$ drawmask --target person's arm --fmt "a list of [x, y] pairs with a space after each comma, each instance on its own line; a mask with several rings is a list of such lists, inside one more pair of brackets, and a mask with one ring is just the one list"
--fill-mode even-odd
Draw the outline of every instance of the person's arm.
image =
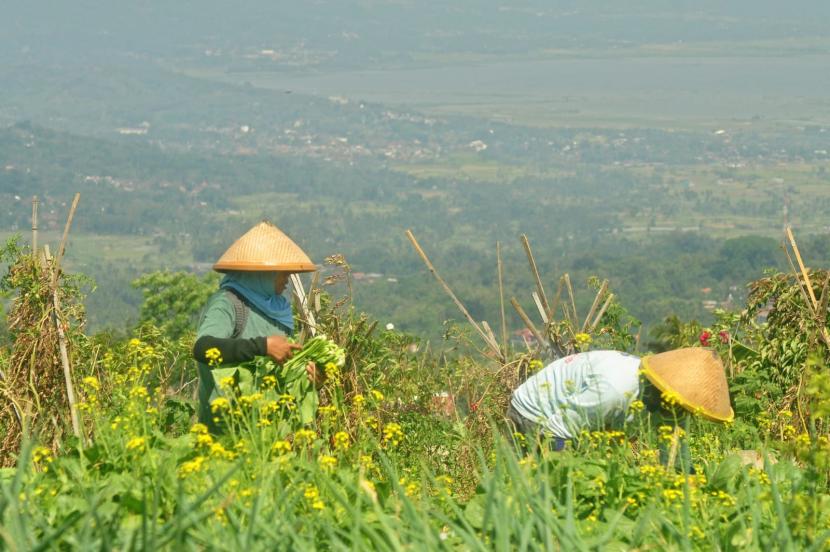
[[300, 345], [291, 343], [283, 336], [277, 335], [248, 338], [231, 338], [235, 324], [235, 313], [232, 305], [224, 295], [215, 295], [209, 302], [198, 330], [197, 337], [193, 350], [193, 355], [196, 360], [206, 364], [210, 364], [210, 359], [207, 355], [207, 351], [216, 348], [219, 352], [219, 364], [237, 364], [252, 360], [257, 356], [269, 356], [278, 362], [283, 362], [293, 355], [294, 350], [299, 349]]
[[216, 348], [219, 352], [219, 364], [237, 364], [252, 360], [257, 356], [267, 355], [267, 345], [265, 337], [250, 338], [232, 338], [235, 324], [235, 313], [233, 306], [224, 293], [220, 292], [211, 297], [206, 308], [198, 329], [196, 341], [193, 348], [193, 356], [199, 363], [210, 364], [211, 359], [206, 355], [207, 351]]
[[196, 340], [193, 350], [193, 355], [196, 360], [209, 365], [210, 359], [206, 356], [207, 351], [214, 348], [218, 350], [222, 364], [237, 364], [252, 360], [257, 356], [264, 356], [268, 354], [267, 337], [245, 338], [221, 338], [208, 335], [204, 335]]

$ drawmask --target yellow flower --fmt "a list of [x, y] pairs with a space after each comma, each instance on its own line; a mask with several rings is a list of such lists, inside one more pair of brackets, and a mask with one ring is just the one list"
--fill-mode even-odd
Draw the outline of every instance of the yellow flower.
[[383, 431], [383, 438], [384, 444], [394, 447], [398, 446], [404, 437], [400, 424], [390, 422], [385, 425]]
[[34, 463], [39, 464], [43, 462], [47, 463], [51, 463], [53, 461], [52, 452], [51, 450], [45, 447], [40, 446], [34, 448], [32, 454], [32, 459]]
[[723, 506], [728, 507], [734, 507], [737, 501], [736, 501], [735, 497], [721, 490], [716, 492], [712, 492], [711, 495], [717, 499]]
[[257, 402], [263, 399], [263, 394], [258, 392], [248, 395], [244, 395], [240, 396], [238, 400], [240, 405], [245, 406], [251, 406]]
[[217, 348], [214, 347], [209, 349], [205, 352], [205, 356], [208, 360], [208, 364], [211, 366], [221, 365], [223, 361], [221, 354], [221, 351]]
[[271, 450], [275, 453], [282, 455], [291, 452], [292, 448], [290, 442], [285, 440], [277, 440], [272, 446]]
[[811, 440], [809, 434], [805, 433], [802, 433], [798, 435], [798, 436], [795, 440], [796, 444], [800, 446], [804, 446], [806, 447], [810, 445], [811, 444]]
[[135, 349], [141, 347], [141, 342], [140, 340], [136, 338], [132, 338], [128, 343], [129, 347]]
[[318, 459], [318, 463], [324, 471], [331, 472], [335, 468], [337, 464], [337, 460], [335, 457], [327, 455], [321, 455]]
[[324, 365], [324, 370], [328, 384], [336, 385], [340, 382], [341, 374], [339, 367], [333, 362], [330, 362]]
[[663, 425], [658, 428], [659, 435], [659, 439], [664, 441], [669, 442], [673, 441], [675, 432], [676, 432], [679, 439], [685, 437], [685, 432], [682, 428], [669, 426], [667, 425]]
[[211, 412], [215, 413], [227, 410], [230, 408], [230, 403], [227, 398], [223, 397], [218, 397], [211, 402]]
[[338, 431], [333, 437], [334, 449], [344, 451], [348, 449], [350, 445], [350, 439], [349, 434], [343, 431]]
[[317, 510], [323, 510], [325, 506], [324, 502], [320, 498], [319, 489], [318, 491], [317, 487], [311, 484], [307, 484], [304, 491], [304, 497], [312, 509]]
[[203, 470], [206, 458], [202, 456], [196, 456], [193, 460], [185, 462], [180, 466], [179, 471], [179, 476], [183, 478], [189, 475], [200, 472]]
[[100, 383], [96, 377], [90, 376], [86, 376], [88, 377], [83, 378], [82, 383], [90, 390], [96, 391], [100, 390]]
[[281, 394], [278, 398], [278, 402], [280, 406], [285, 406], [288, 410], [292, 410], [297, 407], [294, 403], [294, 397], [290, 394]]
[[404, 490], [404, 494], [408, 497], [412, 497], [418, 494], [419, 490], [419, 485], [415, 481], [410, 481], [405, 477], [399, 478], [399, 484]]
[[683, 498], [683, 491], [676, 489], [665, 489], [662, 491], [662, 495], [665, 500], [669, 502], [673, 502], [679, 500]]
[[262, 386], [269, 389], [273, 388], [276, 386], [277, 380], [275, 376], [271, 375], [267, 375], [262, 378]]
[[533, 371], [537, 371], [543, 367], [543, 363], [540, 360], [536, 359], [532, 359], [529, 364], [529, 368]]
[[218, 443], [213, 443], [210, 447], [210, 456], [215, 458], [219, 458], [228, 460], [232, 460], [235, 456], [233, 452], [226, 450], [222, 444]]
[[305, 429], [300, 429], [295, 432], [294, 437], [294, 443], [299, 446], [303, 446], [312, 442], [316, 439], [317, 435], [313, 430]]
[[323, 405], [325, 406], [320, 406], [318, 409], [318, 413], [323, 416], [330, 416], [336, 413], [336, 407], [333, 405]]
[[359, 459], [360, 465], [366, 470], [370, 470], [375, 468], [375, 464], [374, 464], [372, 456], [368, 455], [361, 455]]
[[661, 399], [664, 404], [670, 407], [675, 406], [679, 404], [679, 395], [672, 391], [666, 391], [661, 394]]
[[129, 394], [131, 398], [148, 398], [148, 392], [145, 386], [133, 386], [130, 391]]
[[634, 400], [629, 406], [629, 411], [633, 413], [638, 413], [642, 411], [645, 407], [644, 402], [640, 400]]
[[365, 401], [365, 397], [361, 394], [355, 394], [352, 400], [353, 404], [356, 409], [359, 409], [364, 405]]
[[211, 435], [207, 433], [201, 433], [197, 435], [196, 446], [209, 446], [213, 444], [213, 439]]
[[577, 333], [574, 337], [574, 341], [578, 348], [582, 349], [589, 345], [592, 341], [592, 337], [586, 333]]
[[227, 376], [220, 379], [218, 383], [219, 388], [225, 390], [229, 390], [233, 388], [235, 384], [235, 378], [232, 376]]
[[199, 435], [208, 433], [208, 429], [206, 425], [201, 423], [196, 423], [190, 428], [190, 432]]
[[375, 401], [380, 402], [384, 400], [384, 396], [381, 392], [374, 389], [373, 388], [370, 392], [372, 396]]
[[127, 450], [131, 450], [142, 449], [145, 447], [146, 439], [143, 437], [134, 437], [127, 442], [126, 446]]

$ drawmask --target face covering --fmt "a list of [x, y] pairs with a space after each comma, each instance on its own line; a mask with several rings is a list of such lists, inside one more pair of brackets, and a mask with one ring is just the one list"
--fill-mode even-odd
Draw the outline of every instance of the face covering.
[[294, 324], [292, 309], [290, 303], [284, 296], [276, 294], [274, 286], [277, 273], [273, 272], [248, 272], [236, 271], [227, 273], [220, 284], [220, 289], [231, 289], [237, 292], [250, 302], [258, 311], [272, 321], [281, 324], [293, 332]]

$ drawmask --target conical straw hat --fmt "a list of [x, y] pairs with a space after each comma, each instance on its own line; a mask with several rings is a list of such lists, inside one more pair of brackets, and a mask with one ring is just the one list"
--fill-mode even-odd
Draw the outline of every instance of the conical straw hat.
[[255, 226], [230, 246], [213, 267], [217, 271], [271, 271], [304, 272], [315, 271], [317, 268], [299, 246], [273, 224], [264, 221]]
[[689, 411], [714, 421], [727, 422], [734, 420], [734, 413], [731, 407], [728, 387], [724, 367], [716, 352], [702, 348], [684, 348], [647, 356], [642, 359], [642, 373], [661, 391], [668, 396], [669, 402], [673, 401]]

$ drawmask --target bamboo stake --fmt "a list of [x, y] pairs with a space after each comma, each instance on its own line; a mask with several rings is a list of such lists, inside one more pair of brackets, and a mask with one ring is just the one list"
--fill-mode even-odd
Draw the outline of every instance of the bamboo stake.
[[301, 280], [298, 274], [294, 273], [290, 277], [292, 285], [292, 289], [306, 322], [306, 326], [312, 336], [316, 336], [316, 321], [314, 316], [308, 306], [308, 298]]
[[67, 341], [62, 322], [59, 315], [60, 309], [60, 304], [57, 292], [54, 292], [53, 297], [55, 323], [58, 331], [60, 356], [63, 369], [70, 411], [70, 414], [74, 435], [80, 439], [81, 435], [80, 424], [72, 381], [71, 368], [68, 356]]
[[598, 313], [590, 327], [591, 332], [596, 328], [607, 309], [610, 305], [614, 297], [613, 293], [608, 295], [607, 299]]
[[59, 275], [61, 262], [64, 255], [69, 233], [74, 217], [80, 198], [80, 193], [76, 193], [73, 201], [65, 227], [63, 235], [55, 261], [52, 282], [53, 291], [56, 288]]
[[595, 312], [598, 307], [601, 300], [607, 290], [609, 281], [606, 278], [603, 282], [597, 294], [586, 318], [582, 326], [581, 332], [585, 332]]
[[568, 315], [568, 318], [571, 322], [572, 326], [576, 326], [578, 318], [575, 305], [575, 299], [573, 290], [569, 274], [567, 273], [563, 276], [565, 283], [565, 285], [569, 295], [571, 304], [571, 311]]
[[528, 259], [529, 264], [535, 280], [538, 294], [545, 312], [548, 314], [547, 318], [549, 319], [553, 318], [546, 296], [538, 270], [527, 236], [523, 233], [520, 238]]
[[475, 321], [461, 302], [453, 292], [449, 286], [440, 276], [423, 250], [420, 246], [411, 230], [406, 230], [406, 235], [427, 267], [445, 291], [454, 302], [480, 336], [484, 339], [485, 343], [497, 354], [499, 359], [503, 361], [503, 356], [497, 343], [492, 342], [489, 337]]
[[38, 211], [39, 201], [38, 196], [34, 195], [32, 201], [32, 254], [35, 255], [37, 254], [38, 244]]
[[818, 303], [813, 290], [812, 284], [805, 266], [802, 259], [791, 228], [788, 226], [786, 229], [787, 236], [789, 240], [802, 274], [804, 278], [808, 293], [812, 302], [813, 309], [817, 311]]
[[674, 467], [680, 442], [680, 427], [675, 425], [674, 431], [671, 437], [671, 445], [670, 450], [668, 455], [666, 467], [670, 470]]
[[785, 244], [784, 251], [788, 260], [788, 262], [795, 277], [795, 279], [800, 291], [806, 307], [812, 312], [812, 307], [810, 297], [805, 289], [805, 285], [799, 277], [799, 272], [794, 263], [793, 262], [789, 249], [787, 249]]
[[536, 305], [541, 318], [544, 325], [548, 326], [549, 320], [546, 311], [541, 299], [536, 291], [532, 292], [532, 297]]
[[58, 332], [59, 348], [64, 375], [71, 420], [74, 434], [80, 441], [81, 435], [80, 421], [78, 415], [67, 345], [67, 340], [64, 329], [64, 325], [60, 316], [60, 302], [58, 288], [59, 273], [61, 260], [64, 254], [68, 236], [80, 197], [80, 193], [76, 193], [69, 214], [58, 254], [52, 266], [52, 291], [54, 310], [54, 320]]
[[[795, 267], [790, 254], [786, 247], [784, 248], [788, 261], [795, 276], [806, 305], [819, 325], [820, 334], [827, 347], [830, 348], [830, 333], [827, 329], [824, 321], [826, 318], [826, 305], [820, 310], [812, 288], [812, 284], [802, 260], [793, 235], [790, 228], [787, 226], [787, 234], [799, 265], [800, 270], [802, 275], [805, 280], [803, 284], [798, 277], [799, 270]], [[822, 297], [822, 303], [824, 303], [824, 297]], [[824, 296], [824, 289], [821, 294]]]
[[532, 322], [516, 299], [512, 297], [510, 301], [522, 320], [528, 328], [533, 334], [541, 346], [545, 346], [545, 341], [541, 334]]
[[496, 246], [498, 279], [500, 306], [502, 342], [503, 351], [507, 354], [507, 332], [505, 311], [504, 298], [503, 275], [503, 268], [501, 255], [500, 242], [497, 241]]
[[553, 302], [551, 306], [551, 317], [550, 321], [553, 322], [555, 321], [555, 316], [561, 300], [561, 295], [563, 290], [564, 282], [564, 277], [560, 277], [558, 282], [557, 289]]
[[492, 342], [498, 343], [498, 341], [494, 333], [487, 322], [485, 321], [481, 321], [481, 323], [482, 327], [489, 337]]

